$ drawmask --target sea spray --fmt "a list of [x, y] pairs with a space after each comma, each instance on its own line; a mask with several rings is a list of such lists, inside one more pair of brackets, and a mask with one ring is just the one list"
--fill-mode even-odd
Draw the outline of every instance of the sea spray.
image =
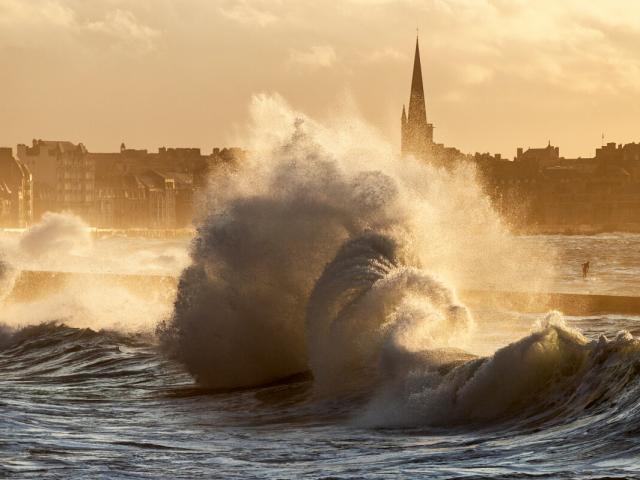
[[454, 293], [442, 283], [415, 266], [408, 266], [400, 251], [398, 242], [390, 237], [367, 233], [344, 244], [334, 259], [325, 269], [313, 291], [308, 304], [306, 324], [310, 363], [318, 388], [323, 391], [348, 388], [379, 380], [386, 374], [395, 375], [400, 367], [404, 369], [426, 350], [447, 347], [463, 347], [475, 324], [466, 308], [459, 303]]
[[19, 270], [17, 269], [5, 259], [0, 259], [0, 304], [4, 301], [11, 292], [15, 284], [16, 279], [19, 274]]
[[454, 426], [500, 425], [500, 421], [511, 421], [515, 425], [536, 427], [543, 423], [567, 422], [589, 412], [591, 407], [610, 405], [617, 394], [629, 388], [638, 388], [638, 372], [636, 364], [640, 359], [640, 342], [627, 334], [610, 341], [603, 337], [598, 341], [589, 341], [578, 331], [568, 326], [559, 314], [552, 313], [529, 335], [496, 351], [492, 356], [475, 359], [463, 352], [438, 350], [426, 352], [419, 362], [414, 362], [410, 368], [381, 382], [368, 404], [357, 420], [361, 425], [381, 427]]
[[90, 248], [92, 241], [90, 228], [80, 217], [66, 213], [45, 212], [41, 221], [33, 226], [24, 233], [20, 240], [20, 248], [28, 255], [35, 257], [59, 255]]
[[[475, 180], [473, 168], [467, 164], [445, 170], [411, 158], [397, 159], [373, 131], [357, 121], [337, 123], [340, 127], [322, 125], [294, 111], [279, 98], [261, 96], [254, 98], [248, 144], [252, 149], [247, 160], [238, 169], [216, 177], [209, 204], [212, 209], [199, 227], [191, 250], [192, 264], [181, 276], [173, 316], [158, 328], [165, 349], [182, 362], [199, 382], [212, 388], [231, 388], [264, 384], [313, 368], [315, 376], [323, 375], [314, 368], [319, 360], [309, 359], [309, 343], [319, 341], [306, 320], [309, 298], [326, 265], [332, 261], [343, 244], [368, 234], [382, 236], [394, 244], [394, 256], [385, 260], [398, 268], [378, 286], [370, 285], [372, 291], [383, 291], [402, 300], [388, 312], [373, 312], [370, 322], [374, 329], [413, 324], [431, 344], [458, 345], [468, 336], [453, 334], [461, 324], [471, 324], [466, 311], [455, 299], [454, 288], [469, 285], [495, 286], [501, 282], [513, 286], [523, 282], [522, 271], [535, 270], [534, 280], [544, 282], [550, 270], [537, 253], [522, 248], [501, 223]], [[343, 285], [346, 293], [355, 287]]]
[[250, 195], [233, 195], [199, 227], [192, 251], [193, 265], [182, 274], [172, 322], [161, 329], [165, 343], [200, 382], [212, 387], [227, 388], [267, 383], [308, 369], [304, 323], [306, 303], [316, 280], [342, 242], [371, 228], [378, 230], [392, 228], [396, 216], [387, 212], [396, 206], [397, 192], [392, 180], [378, 172], [362, 172], [352, 175], [342, 170], [334, 159], [311, 141], [299, 124], [290, 141], [272, 154], [280, 160]]
[[[184, 252], [188, 240], [159, 242], [126, 238], [94, 239], [89, 227], [81, 218], [69, 213], [48, 213], [23, 233], [1, 232], [0, 247], [5, 259], [0, 262], [0, 323], [7, 332], [27, 326], [54, 321], [62, 322], [70, 327], [117, 330], [125, 332], [153, 332], [160, 321], [170, 315], [176, 288], [169, 282], [161, 282], [143, 293], [131, 289], [116, 275], [101, 275], [119, 273], [162, 273], [166, 275], [178, 271], [187, 263]], [[19, 285], [19, 295], [13, 295], [15, 285]], [[21, 278], [21, 271], [31, 275]]]

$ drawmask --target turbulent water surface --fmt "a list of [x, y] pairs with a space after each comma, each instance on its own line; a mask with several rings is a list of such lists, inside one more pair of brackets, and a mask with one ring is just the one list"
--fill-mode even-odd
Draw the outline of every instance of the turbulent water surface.
[[[513, 237], [495, 216], [468, 169], [447, 172], [406, 159], [402, 164], [356, 124], [334, 130], [297, 119], [275, 100], [262, 98], [255, 109], [255, 162], [218, 180], [194, 239], [179, 240], [92, 239], [78, 218], [51, 214], [29, 231], [0, 238], [4, 255], [0, 281], [0, 477], [82, 478], [640, 478], [640, 317], [612, 315], [565, 317], [559, 312], [526, 314], [466, 301], [456, 293], [470, 287], [637, 295], [640, 273], [638, 235]], [[69, 277], [66, 283], [30, 299], [11, 296], [18, 274], [25, 269], [180, 275], [172, 294], [127, 289], [116, 281]], [[580, 263], [592, 261], [592, 277], [580, 277]]]
[[[514, 367], [529, 380], [540, 373], [526, 369], [549, 368], [552, 372], [529, 389], [514, 392], [513, 403], [502, 410], [501, 398], [519, 379], [497, 365], [465, 407], [478, 412], [473, 421], [462, 421], [447, 398], [421, 398], [420, 393], [406, 405], [391, 397], [369, 414], [385, 416], [385, 407], [402, 409], [402, 427], [370, 428], [371, 418], [363, 418], [367, 402], [357, 395], [326, 397], [314, 395], [311, 380], [303, 376], [281, 385], [219, 393], [195, 386], [191, 377], [178, 365], [163, 358], [152, 338], [72, 328], [50, 324], [27, 328], [9, 342], [0, 355], [0, 382], [1, 400], [0, 475], [104, 477], [223, 477], [232, 478], [371, 477], [424, 475], [431, 478], [542, 476], [627, 478], [640, 475], [640, 405], [640, 346], [625, 336], [600, 345], [597, 340], [604, 332], [613, 337], [620, 328], [639, 334], [638, 319], [603, 317], [569, 319], [569, 325], [582, 328], [591, 344], [567, 334], [562, 327], [549, 327], [545, 334], [552, 337], [528, 348], [528, 355], [550, 356], [528, 362], [522, 352], [505, 352], [511, 362], [526, 362]], [[437, 410], [437, 422], [429, 427], [421, 402]], [[449, 383], [450, 371], [433, 373]], [[532, 322], [534, 318], [518, 318], [522, 322]], [[471, 368], [463, 363], [458, 369]]]

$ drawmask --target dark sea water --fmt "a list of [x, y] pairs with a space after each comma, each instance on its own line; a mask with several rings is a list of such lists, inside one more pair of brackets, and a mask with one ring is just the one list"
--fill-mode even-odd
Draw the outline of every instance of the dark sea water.
[[[526, 238], [531, 243], [548, 245], [556, 249], [559, 253], [558, 258], [559, 271], [554, 286], [555, 290], [567, 292], [640, 296], [640, 234], [611, 233], [591, 236], [535, 236]], [[590, 273], [585, 283], [580, 274], [581, 264], [590, 261]]]
[[[479, 305], [469, 305], [477, 324], [473, 345], [478, 357], [455, 353], [422, 362], [419, 371], [387, 386], [390, 391], [319, 392], [309, 375], [302, 374], [281, 383], [258, 388], [217, 391], [198, 386], [182, 365], [162, 353], [156, 335], [68, 327], [57, 319], [18, 330], [0, 330], [0, 478], [534, 478], [640, 478], [640, 321], [640, 317], [612, 315], [545, 320], [545, 316], [491, 310]], [[640, 294], [640, 236], [617, 235], [590, 237], [531, 237], [526, 241], [554, 243], [560, 250], [564, 266], [556, 281], [557, 290], [632, 295]], [[575, 274], [584, 258], [592, 260], [593, 280], [586, 283]]]

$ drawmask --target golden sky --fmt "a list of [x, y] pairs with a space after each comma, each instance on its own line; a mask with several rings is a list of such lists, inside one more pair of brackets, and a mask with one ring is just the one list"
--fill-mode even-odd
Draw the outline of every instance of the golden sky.
[[159, 146], [197, 146], [205, 149], [239, 143], [251, 94], [277, 92], [298, 109], [321, 120], [337, 109], [358, 112], [394, 144], [398, 144], [401, 107], [408, 100], [416, 25], [419, 29], [429, 120], [436, 125], [435, 139], [468, 152], [483, 151], [498, 152], [513, 157], [516, 147], [543, 146], [550, 140], [566, 156], [591, 155], [605, 133], [607, 141], [625, 142], [640, 141], [640, 0], [81, 0], [0, 0], [0, 83], [0, 146], [14, 146], [36, 138], [81, 141], [92, 151], [116, 151], [123, 140], [131, 147], [155, 149]]

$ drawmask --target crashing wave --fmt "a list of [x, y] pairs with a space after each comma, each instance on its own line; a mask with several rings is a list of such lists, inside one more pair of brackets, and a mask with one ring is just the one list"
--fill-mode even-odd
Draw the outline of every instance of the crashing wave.
[[320, 277], [309, 300], [306, 323], [311, 368], [317, 383], [324, 388], [335, 388], [340, 385], [350, 386], [383, 375], [395, 375], [399, 368], [414, 363], [424, 350], [438, 348], [453, 348], [463, 345], [474, 324], [468, 310], [458, 302], [453, 292], [442, 283], [418, 268], [404, 266], [398, 255], [398, 243], [389, 237], [370, 233], [345, 243]]
[[[157, 329], [166, 351], [183, 363], [202, 386], [224, 389], [258, 386], [311, 370], [318, 394], [363, 388], [370, 399], [361, 420], [370, 425], [444, 425], [523, 415], [533, 418], [570, 401], [582, 406], [588, 397], [578, 393], [600, 368], [598, 360], [606, 349], [615, 368], [632, 375], [619, 351], [638, 348], [633, 338], [594, 344], [556, 318], [528, 336], [483, 359], [469, 352], [479, 326], [456, 296], [454, 287], [491, 285], [515, 288], [522, 282], [544, 282], [549, 271], [539, 255], [518, 243], [499, 222], [467, 165], [447, 172], [410, 159], [390, 161], [389, 152], [372, 151], [363, 132], [346, 139], [342, 132], [325, 129], [311, 121], [297, 121], [291, 135], [267, 127], [258, 119], [254, 154], [238, 171], [216, 179], [209, 216], [201, 222], [191, 253], [192, 265], [182, 273], [173, 315]], [[279, 117], [271, 111], [267, 125], [294, 123], [289, 114]], [[522, 271], [536, 271], [536, 278], [523, 278]]]

